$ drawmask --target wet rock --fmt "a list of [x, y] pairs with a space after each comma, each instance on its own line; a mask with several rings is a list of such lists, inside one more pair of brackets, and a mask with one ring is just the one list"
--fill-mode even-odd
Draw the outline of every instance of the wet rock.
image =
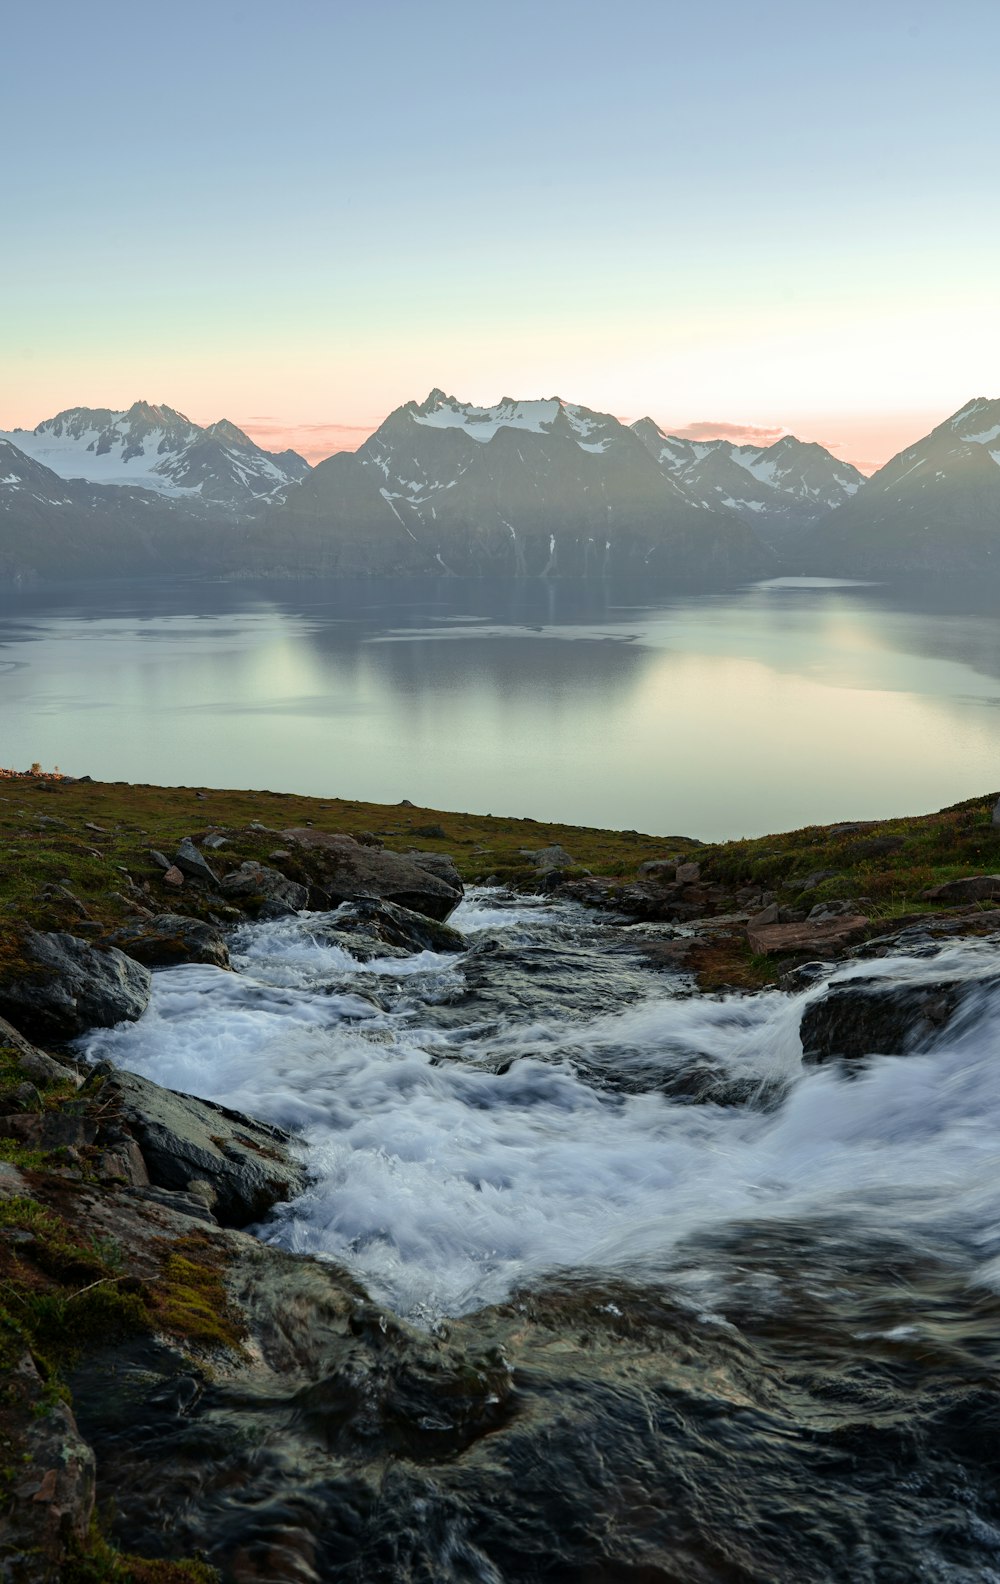
[[99, 1088], [101, 1108], [106, 1109], [137, 1139], [152, 1186], [188, 1193], [204, 1201], [203, 1183], [209, 1185], [216, 1198], [213, 1208], [220, 1223], [239, 1228], [262, 1218], [275, 1203], [293, 1197], [304, 1189], [306, 1178], [302, 1165], [294, 1158], [290, 1136], [284, 1131], [208, 1101], [170, 1091], [136, 1075], [101, 1066], [87, 1087]]
[[224, 897], [259, 915], [269, 903], [266, 916], [273, 917], [287, 916], [308, 906], [308, 891], [306, 887], [288, 878], [279, 871], [254, 861], [248, 861], [222, 879], [219, 888]]
[[104, 944], [116, 947], [130, 957], [148, 966], [169, 965], [179, 963], [202, 963], [224, 968], [230, 967], [229, 951], [219, 930], [206, 922], [174, 914], [160, 914], [142, 922], [121, 928], [104, 938]]
[[829, 985], [824, 995], [806, 1007], [800, 1026], [804, 1062], [818, 1065], [836, 1059], [855, 1060], [873, 1054], [907, 1054], [928, 1048], [946, 1027], [955, 1021], [963, 1005], [983, 994], [1000, 992], [1000, 975], [947, 980], [930, 983], [908, 983], [886, 978], [853, 979]]
[[1000, 898], [1000, 875], [992, 874], [968, 877], [954, 880], [928, 889], [921, 893], [922, 898], [943, 903], [969, 903]]
[[22, 960], [0, 983], [0, 1012], [31, 1038], [61, 1043], [75, 1038], [94, 1026], [105, 1027], [140, 1017], [149, 1000], [150, 976], [147, 969], [115, 948], [102, 952], [69, 934], [27, 931], [20, 941]]
[[333, 905], [367, 896], [382, 899], [441, 920], [446, 919], [461, 899], [462, 892], [419, 865], [411, 858], [384, 850], [360, 845], [347, 835], [325, 833], [306, 827], [287, 830], [282, 833], [284, 840], [296, 847]]
[[425, 950], [435, 952], [461, 952], [467, 949], [468, 943], [460, 932], [427, 916], [388, 902], [365, 898], [339, 908], [334, 921], [336, 930], [343, 935], [356, 935], [413, 953]]
[[814, 983], [825, 977], [835, 969], [836, 963], [832, 960], [827, 961], [817, 960], [795, 966], [787, 970], [778, 977], [777, 982], [778, 988], [788, 992], [797, 992], [807, 988]]
[[870, 922], [865, 915], [847, 915], [796, 923], [775, 924], [756, 927], [751, 923], [747, 929], [747, 935], [752, 951], [766, 955], [777, 955], [802, 952], [809, 953], [837, 952], [862, 937]]
[[203, 856], [190, 838], [184, 838], [179, 844], [174, 854], [173, 863], [186, 876], [214, 887], [218, 885], [217, 878]]

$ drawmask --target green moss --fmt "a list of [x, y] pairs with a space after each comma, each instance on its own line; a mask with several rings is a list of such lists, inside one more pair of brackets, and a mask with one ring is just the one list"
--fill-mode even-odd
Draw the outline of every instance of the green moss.
[[207, 1564], [194, 1559], [168, 1560], [143, 1558], [133, 1554], [123, 1554], [103, 1536], [96, 1518], [84, 1543], [73, 1547], [61, 1565], [60, 1578], [63, 1584], [217, 1584], [219, 1573]]
[[242, 1351], [242, 1338], [246, 1335], [228, 1298], [222, 1279], [226, 1256], [212, 1239], [197, 1233], [193, 1233], [164, 1247], [165, 1257], [161, 1276], [152, 1288], [151, 1299], [157, 1327], [187, 1341]]

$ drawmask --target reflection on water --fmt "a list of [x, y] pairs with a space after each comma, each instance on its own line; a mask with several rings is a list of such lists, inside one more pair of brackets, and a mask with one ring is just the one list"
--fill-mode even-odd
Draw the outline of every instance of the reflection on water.
[[1000, 778], [1000, 597], [995, 587], [887, 586], [786, 580], [723, 594], [663, 597], [647, 604], [640, 589], [606, 585], [369, 582], [349, 585], [163, 583], [23, 596], [0, 607], [1, 761], [20, 767], [36, 759], [100, 778], [204, 785], [249, 786], [514, 814], [719, 838], [839, 818], [922, 811], [991, 789]]

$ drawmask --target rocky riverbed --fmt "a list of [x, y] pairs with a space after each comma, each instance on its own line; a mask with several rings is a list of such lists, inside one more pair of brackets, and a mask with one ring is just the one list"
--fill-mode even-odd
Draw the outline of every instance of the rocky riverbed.
[[[693, 926], [590, 911], [565, 895], [525, 897], [496, 887], [470, 891], [445, 924], [375, 901], [299, 912], [263, 906], [226, 937], [227, 966], [192, 945], [190, 961], [153, 967], [141, 1015], [39, 1053], [12, 1027], [4, 1035], [26, 1087], [3, 1120], [7, 1135], [45, 1155], [4, 1169], [0, 1182], [11, 1376], [4, 1431], [19, 1450], [7, 1482], [10, 1579], [80, 1579], [94, 1499], [114, 1542], [133, 1558], [190, 1559], [172, 1577], [246, 1581], [713, 1581], [980, 1581], [1000, 1573], [1000, 1507], [993, 1469], [998, 1428], [999, 938], [963, 934], [960, 914], [870, 935], [823, 963], [784, 957], [786, 989], [700, 994], [682, 960]], [[118, 1577], [153, 1578], [136, 1559]]]

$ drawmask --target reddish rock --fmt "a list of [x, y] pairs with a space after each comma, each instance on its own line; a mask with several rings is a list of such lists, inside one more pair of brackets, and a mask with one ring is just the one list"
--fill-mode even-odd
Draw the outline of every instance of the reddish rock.
[[843, 915], [815, 921], [785, 924], [748, 925], [747, 936], [752, 950], [757, 954], [774, 955], [802, 952], [820, 954], [838, 951], [861, 938], [869, 926], [870, 920], [865, 915]]
[[184, 886], [184, 877], [178, 866], [172, 865], [163, 873], [163, 879], [164, 883], [174, 888], [179, 889]]

